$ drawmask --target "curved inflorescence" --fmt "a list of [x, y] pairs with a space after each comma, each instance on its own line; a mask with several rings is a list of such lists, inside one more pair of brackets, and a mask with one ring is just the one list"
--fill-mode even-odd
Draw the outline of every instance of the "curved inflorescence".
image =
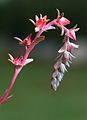
[[59, 53], [57, 59], [56, 57], [56, 61], [54, 65], [54, 70], [52, 74], [51, 85], [52, 89], [56, 91], [58, 86], [59, 86], [59, 82], [63, 79], [64, 73], [68, 69], [65, 67], [70, 67], [70, 64], [72, 60], [73, 57], [74, 59], [73, 50], [74, 48], [78, 48], [80, 46], [70, 42], [70, 39], [75, 40], [76, 40], [76, 36], [75, 32], [79, 30], [79, 27], [78, 29], [76, 24], [73, 28], [69, 29], [68, 30], [65, 26], [69, 24], [70, 24], [70, 20], [64, 17], [64, 13], [61, 13], [61, 15], [58, 9], [57, 10], [57, 14], [58, 12], [57, 18], [51, 21], [47, 17], [47, 15], [46, 15], [43, 17], [41, 13], [39, 18], [36, 14], [35, 19], [35, 21], [31, 20], [33, 19], [28, 19], [34, 24], [35, 28], [35, 30], [36, 34], [34, 38], [35, 39], [31, 39], [32, 35], [32, 33], [31, 33], [25, 38], [23, 40], [17, 37], [13, 37], [18, 41], [19, 41], [19, 45], [21, 45], [25, 48], [25, 52], [24, 55], [21, 55], [15, 58], [9, 53], [9, 59], [8, 59], [12, 64], [14, 66], [14, 70], [11, 81], [10, 82], [6, 90], [2, 96], [0, 96], [0, 104], [2, 104], [8, 101], [12, 96], [13, 95], [9, 95], [12, 88], [18, 75], [24, 66], [33, 61], [33, 59], [32, 58], [28, 58], [29, 55], [32, 50], [37, 44], [45, 39], [45, 37], [42, 33], [49, 30], [56, 29], [56, 27], [59, 27], [61, 30], [61, 36], [64, 36], [64, 41], [63, 45], [58, 52]]

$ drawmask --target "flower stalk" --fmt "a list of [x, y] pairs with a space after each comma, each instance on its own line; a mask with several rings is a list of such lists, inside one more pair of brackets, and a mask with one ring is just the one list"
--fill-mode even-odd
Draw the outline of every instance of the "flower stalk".
[[32, 19], [28, 19], [34, 24], [35, 28], [36, 35], [33, 40], [31, 39], [32, 35], [32, 33], [31, 33], [24, 39], [23, 40], [17, 37], [13, 37], [19, 42], [19, 45], [23, 46], [25, 48], [25, 52], [24, 55], [21, 55], [15, 58], [10, 54], [8, 54], [10, 59], [8, 59], [13, 65], [14, 66], [14, 70], [12, 78], [6, 90], [2, 96], [0, 98], [0, 104], [2, 104], [8, 101], [12, 96], [11, 94], [10, 96], [10, 92], [13, 86], [18, 75], [24, 66], [33, 61], [33, 59], [28, 57], [30, 53], [33, 49], [34, 47], [45, 39], [45, 37], [42, 33], [49, 30], [56, 29], [56, 26], [60, 28], [61, 30], [61, 36], [64, 36], [64, 42], [63, 46], [59, 49], [58, 54], [58, 58], [57, 56], [56, 61], [54, 65], [54, 70], [52, 74], [51, 85], [52, 89], [56, 91], [58, 86], [59, 86], [59, 83], [63, 78], [65, 71], [67, 71], [67, 66], [70, 67], [70, 64], [72, 60], [74, 57], [72, 53], [72, 51], [74, 48], [78, 48], [79, 46], [75, 44], [70, 42], [70, 39], [75, 40], [76, 40], [76, 36], [75, 32], [79, 30], [79, 28], [77, 28], [77, 25], [71, 29], [67, 29], [65, 26], [71, 23], [70, 22], [67, 18], [64, 17], [64, 13], [60, 14], [59, 10], [57, 9], [58, 14], [57, 18], [51, 21], [49, 20], [51, 19], [47, 19], [47, 15], [46, 14], [43, 18], [41, 13], [39, 18], [36, 14], [35, 19], [36, 20], [35, 23]]

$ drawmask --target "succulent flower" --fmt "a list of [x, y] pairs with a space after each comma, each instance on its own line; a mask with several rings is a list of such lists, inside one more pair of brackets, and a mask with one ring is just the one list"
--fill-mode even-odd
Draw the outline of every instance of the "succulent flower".
[[65, 29], [64, 27], [65, 31], [65, 35], [74, 40], [76, 40], [76, 36], [75, 32], [76, 32], [81, 28], [77, 28], [77, 25], [74, 26], [74, 27], [70, 29]]
[[35, 25], [35, 32], [44, 31], [51, 30], [49, 29], [54, 29], [56, 28], [50, 25], [47, 25], [47, 22], [51, 20], [47, 19], [47, 15], [46, 14], [43, 18], [41, 13], [40, 15], [40, 19], [36, 14], [35, 18], [36, 22], [35, 23], [32, 19], [28, 19]]
[[61, 15], [60, 12], [57, 8], [58, 15], [56, 21], [55, 19], [56, 24], [58, 27], [63, 26], [70, 24], [70, 20], [68, 20], [68, 19], [64, 17], [64, 13], [62, 11]]
[[14, 58], [9, 52], [8, 56], [9, 54], [9, 58], [8, 60], [12, 63], [14, 67], [14, 71], [12, 77], [12, 78], [6, 90], [2, 96], [0, 96], [0, 104], [6, 103], [12, 96], [12, 95], [9, 96], [11, 90], [13, 86], [18, 75], [24, 66], [33, 61], [33, 59], [28, 57], [30, 53], [37, 44], [44, 40], [45, 40], [45, 36], [41, 34], [44, 32], [52, 29], [56, 29], [56, 27], [59, 27], [61, 30], [61, 36], [64, 36], [64, 39], [62, 47], [58, 50], [58, 57], [57, 57], [53, 67], [54, 69], [52, 73], [51, 82], [51, 86], [54, 91], [56, 91], [58, 87], [62, 79], [63, 81], [64, 74], [67, 70], [68, 67], [70, 67], [70, 63], [72, 63], [72, 59], [76, 57], [73, 54], [73, 49], [77, 48], [80, 46], [73, 43], [69, 41], [71, 40], [69, 39], [76, 40], [76, 36], [75, 32], [79, 30], [79, 27], [78, 29], [76, 24], [73, 28], [69, 29], [68, 30], [65, 26], [69, 24], [70, 24], [70, 20], [64, 17], [64, 13], [62, 11], [61, 15], [58, 9], [57, 10], [58, 14], [57, 18], [51, 21], [47, 18], [47, 16], [46, 14], [43, 18], [41, 13], [39, 18], [36, 14], [35, 19], [36, 21], [34, 22], [31, 18], [30, 20], [34, 25], [35, 26], [35, 30], [36, 34], [34, 38], [33, 36], [33, 39], [31, 39], [32, 33], [31, 33], [25, 38], [23, 40], [17, 37], [13, 37], [20, 42], [18, 43], [23, 46], [25, 49], [24, 54], [19, 57]]
[[40, 19], [36, 14], [35, 18], [36, 22], [34, 22], [31, 18], [30, 20], [35, 26], [35, 32], [38, 32], [43, 29], [46, 24], [49, 20], [48, 18], [47, 20], [47, 16], [42, 17], [42, 14], [40, 14]]
[[8, 54], [10, 59], [8, 59], [14, 66], [19, 67], [24, 66], [29, 63], [33, 61], [33, 59], [32, 58], [26, 59], [26, 60], [23, 65], [23, 62], [22, 64], [23, 56], [15, 58], [9, 53], [10, 54]]
[[19, 44], [25, 47], [29, 47], [31, 43], [31, 35], [33, 34], [29, 34], [24, 40], [19, 39], [21, 38], [15, 37], [14, 38], [19, 41]]

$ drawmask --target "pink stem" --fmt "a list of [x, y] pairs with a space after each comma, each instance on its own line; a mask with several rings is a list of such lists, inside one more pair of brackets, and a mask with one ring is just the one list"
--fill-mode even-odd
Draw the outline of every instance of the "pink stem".
[[9, 94], [15, 82], [16, 78], [21, 70], [23, 68], [18, 69], [14, 68], [14, 72], [12, 78], [12, 79], [9, 84], [8, 87], [4, 93], [3, 96], [0, 97], [0, 104], [1, 104], [6, 101], [7, 101], [8, 97]]
[[[0, 104], [3, 104], [4, 103], [9, 99], [8, 96], [9, 95], [12, 88], [18, 75], [21, 70], [22, 70], [23, 66], [22, 66], [18, 68], [15, 66], [14, 68], [14, 72], [12, 78], [12, 79], [9, 84], [8, 87], [4, 93], [0, 98]], [[32, 44], [30, 46], [26, 51], [23, 58], [22, 63], [23, 65], [24, 63], [28, 57], [29, 55], [29, 54], [36, 44], [36, 42], [37, 38], [41, 35], [42, 31], [41, 31], [37, 33], [34, 39]]]
[[38, 32], [35, 37], [33, 41], [30, 46], [26, 51], [23, 58], [22, 63], [24, 63], [27, 58], [28, 58], [29, 54], [35, 46], [36, 44], [37, 38], [41, 35], [43, 31], [42, 30]]
[[[4, 93], [0, 98], [0, 104], [2, 104], [6, 102], [9, 98], [9, 96], [7, 95], [9, 95], [12, 88], [18, 75], [21, 70], [22, 70], [23, 66], [22, 66], [21, 65], [18, 69], [17, 66], [14, 66], [14, 72], [11, 80], [8, 86], [8, 87]], [[35, 46], [37, 42], [37, 38], [41, 36], [40, 35], [45, 31], [41, 30], [36, 34], [36, 35], [34, 39], [33, 40], [33, 41], [29, 47], [30, 48], [27, 48], [23, 57], [22, 64], [23, 65], [24, 65], [25, 62], [29, 55], [29, 54]], [[54, 20], [50, 22], [46, 25], [49, 26], [50, 26], [54, 24]]]

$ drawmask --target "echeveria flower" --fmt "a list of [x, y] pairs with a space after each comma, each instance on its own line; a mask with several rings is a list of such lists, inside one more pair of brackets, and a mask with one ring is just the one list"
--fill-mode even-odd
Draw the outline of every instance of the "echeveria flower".
[[35, 32], [39, 32], [40, 30], [44, 29], [44, 28], [46, 24], [49, 20], [48, 18], [47, 20], [47, 16], [42, 17], [42, 14], [40, 14], [40, 19], [36, 14], [35, 18], [36, 22], [34, 22], [31, 18], [30, 20], [35, 26]]
[[43, 14], [40, 14], [40, 18], [36, 15], [35, 17], [36, 21], [35, 23], [32, 19], [28, 19], [35, 25], [35, 32], [43, 31], [41, 32], [53, 29], [55, 29], [55, 27], [49, 24], [46, 23], [50, 20], [46, 18], [48, 17], [47, 16], [46, 14], [43, 18], [42, 15]]
[[23, 45], [21, 46], [29, 47], [29, 46], [31, 43], [31, 35], [33, 34], [28, 35], [24, 40], [19, 39], [21, 38], [15, 37], [13, 37], [19, 41], [19, 44]]
[[80, 29], [76, 27], [78, 26], [76, 24], [74, 27], [70, 29], [65, 29], [64, 27], [65, 31], [65, 35], [74, 40], [76, 40], [76, 36], [75, 32], [76, 32]]
[[59, 14], [61, 13], [60, 12], [57, 8], [58, 15], [57, 18], [55, 22], [56, 22], [56, 26], [57, 24], [60, 28], [60, 26], [64, 26], [70, 24], [70, 20], [68, 20], [68, 19], [64, 17], [64, 13]]
[[20, 57], [15, 58], [10, 54], [8, 54], [10, 59], [8, 59], [14, 66], [19, 67], [24, 66], [29, 63], [33, 61], [33, 59], [32, 58], [26, 59], [27, 60], [23, 63], [22, 64], [23, 57], [22, 56]]

